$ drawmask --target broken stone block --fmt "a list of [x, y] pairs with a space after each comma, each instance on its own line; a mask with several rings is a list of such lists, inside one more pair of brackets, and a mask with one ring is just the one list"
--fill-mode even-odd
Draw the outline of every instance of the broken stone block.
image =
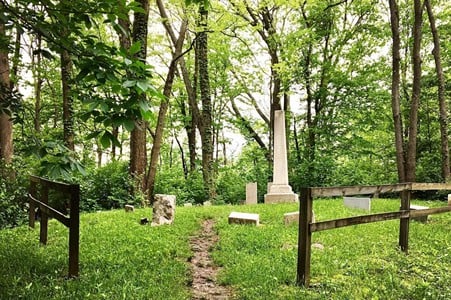
[[175, 195], [170, 195], [156, 194], [154, 199], [152, 221], [151, 226], [157, 226], [167, 224], [172, 224], [174, 220], [175, 215], [176, 197]]
[[[417, 222], [427, 223], [428, 219], [428, 215], [426, 215], [424, 216], [412, 218], [412, 220], [419, 221]], [[410, 205], [410, 210], [418, 210], [427, 209], [430, 207], [415, 205]]]
[[228, 223], [231, 224], [242, 224], [259, 225], [259, 214], [245, 213], [235, 212], [231, 212], [228, 218]]
[[[291, 224], [292, 223], [299, 223], [299, 211], [295, 212], [285, 213], [284, 216], [284, 224], [287, 225]], [[312, 223], [315, 223], [315, 215], [313, 211], [312, 214]]]
[[134, 206], [132, 205], [125, 205], [124, 208], [125, 208], [125, 212], [134, 212]]

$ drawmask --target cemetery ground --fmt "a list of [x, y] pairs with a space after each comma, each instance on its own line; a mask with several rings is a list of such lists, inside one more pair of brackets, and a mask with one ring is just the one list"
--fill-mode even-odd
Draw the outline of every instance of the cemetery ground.
[[[81, 214], [80, 222], [80, 278], [67, 280], [68, 230], [56, 220], [49, 221], [48, 246], [39, 246], [39, 225], [34, 229], [22, 227], [0, 231], [0, 299], [191, 299], [193, 295], [192, 261], [194, 256], [191, 241], [201, 232], [204, 221], [209, 219], [218, 238], [210, 248], [212, 260], [219, 269], [216, 282], [233, 292], [234, 299], [451, 299], [451, 213], [431, 215], [427, 224], [410, 221], [409, 252], [407, 256], [398, 249], [399, 219], [313, 233], [312, 244], [311, 285], [309, 289], [296, 286], [297, 240], [298, 226], [294, 224], [285, 226], [282, 214], [298, 210], [299, 203], [289, 204], [193, 207], [177, 207], [174, 224], [155, 227], [140, 224], [140, 217], [151, 217], [151, 208], [137, 209], [132, 214], [120, 210]], [[369, 213], [361, 210], [345, 208], [342, 199], [316, 199], [313, 206], [317, 221]], [[259, 213], [261, 226], [229, 225], [227, 219], [231, 211]], [[399, 210], [399, 200], [373, 199], [371, 213]], [[412, 203], [431, 207], [442, 206], [443, 202], [414, 201]]]

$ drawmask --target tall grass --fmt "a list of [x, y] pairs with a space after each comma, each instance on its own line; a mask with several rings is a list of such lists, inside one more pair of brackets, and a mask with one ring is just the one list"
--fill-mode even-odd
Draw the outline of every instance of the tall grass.
[[[278, 205], [225, 206], [177, 208], [175, 223], [171, 226], [153, 227], [139, 225], [140, 217], [150, 217], [150, 209], [138, 209], [132, 214], [120, 210], [81, 215], [80, 244], [80, 278], [66, 281], [67, 267], [67, 228], [52, 219], [49, 224], [49, 238], [47, 247], [39, 246], [39, 230], [22, 227], [0, 231], [0, 299], [190, 299], [190, 270], [189, 261], [192, 254], [189, 245], [189, 238], [199, 230], [202, 219], [211, 218], [216, 220], [216, 228], [221, 240], [212, 250], [215, 262], [223, 268], [219, 275], [221, 284], [232, 285], [239, 299], [451, 299], [451, 213], [431, 216], [428, 224], [410, 222], [410, 250], [407, 256], [398, 250], [399, 221], [390, 221], [361, 225], [314, 233], [313, 242], [323, 245], [324, 249], [313, 248], [311, 272], [311, 289], [305, 289], [295, 286], [297, 250], [297, 225], [283, 225], [283, 213], [297, 211], [299, 204], [276, 204]], [[361, 211], [344, 208], [341, 200], [314, 200], [314, 208], [317, 221], [366, 213]], [[232, 211], [260, 213], [261, 227], [232, 225], [227, 224], [227, 216]], [[399, 210], [399, 200], [372, 200], [373, 212]]]

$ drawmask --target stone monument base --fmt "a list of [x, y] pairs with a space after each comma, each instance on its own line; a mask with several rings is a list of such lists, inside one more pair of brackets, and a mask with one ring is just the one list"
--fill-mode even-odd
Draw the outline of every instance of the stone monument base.
[[264, 197], [264, 202], [265, 204], [276, 203], [286, 203], [297, 202], [299, 201], [299, 197], [297, 194], [293, 193], [283, 193], [277, 194], [274, 193], [270, 194], [266, 194]]

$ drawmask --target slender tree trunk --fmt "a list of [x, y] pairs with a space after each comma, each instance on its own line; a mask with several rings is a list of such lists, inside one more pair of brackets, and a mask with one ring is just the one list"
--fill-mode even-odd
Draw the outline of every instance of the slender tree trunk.
[[421, 0], [414, 0], [414, 17], [413, 40], [413, 79], [411, 103], [410, 109], [409, 130], [409, 136], [407, 149], [406, 168], [406, 178], [407, 182], [415, 182], [416, 178], [415, 174], [416, 168], [417, 135], [418, 131], [418, 112], [421, 89], [421, 58], [420, 54], [422, 34], [422, 16], [423, 6]]
[[67, 148], [74, 151], [74, 135], [73, 112], [73, 99], [71, 93], [71, 81], [72, 65], [72, 61], [69, 52], [66, 50], [62, 50], [61, 55], [61, 78], [62, 82], [63, 104], [63, 130], [64, 142]]
[[430, 0], [425, 0], [425, 4], [429, 20], [434, 46], [432, 53], [435, 61], [438, 85], [439, 118], [440, 125], [441, 141], [442, 170], [442, 176], [444, 181], [447, 182], [451, 179], [450, 172], [449, 144], [448, 137], [448, 113], [446, 100], [445, 93], [445, 80], [441, 60], [440, 40], [436, 25], [435, 19], [430, 2]]
[[34, 71], [34, 92], [35, 96], [34, 117], [34, 128], [37, 133], [41, 132], [40, 114], [41, 108], [41, 102], [42, 82], [41, 71], [42, 65], [41, 67], [42, 56], [41, 52], [42, 40], [40, 35], [38, 35], [36, 40], [37, 44], [37, 49], [36, 53], [32, 58], [36, 60], [33, 65]]
[[187, 22], [182, 22], [179, 35], [168, 71], [163, 92], [164, 98], [161, 102], [153, 144], [151, 154], [149, 170], [147, 180], [147, 186], [148, 196], [151, 203], [153, 202], [155, 180], [157, 171], [158, 159], [163, 139], [163, 134], [165, 125], [166, 115], [169, 105], [169, 100], [177, 68], [177, 60], [181, 53], [187, 28]]
[[216, 194], [214, 182], [214, 168], [213, 153], [214, 149], [213, 144], [212, 111], [212, 104], [210, 90], [210, 84], [208, 70], [208, 36], [207, 32], [208, 12], [202, 3], [199, 7], [199, 23], [201, 31], [198, 33], [196, 43], [196, 52], [198, 67], [200, 96], [202, 109], [201, 119], [199, 123], [199, 129], [201, 137], [202, 149], [202, 166], [204, 185], [209, 200], [216, 198]]
[[[13, 125], [10, 114], [6, 112], [9, 110], [8, 100], [11, 96], [11, 87], [10, 74], [7, 45], [5, 45], [0, 47], [0, 160], [8, 164], [12, 162], [13, 152]], [[5, 25], [0, 19], [0, 38], [6, 39], [6, 34]], [[11, 178], [11, 174], [1, 171], [0, 176], [7, 178]], [[0, 4], [0, 8], [4, 5]]]
[[[141, 191], [145, 192], [146, 188], [145, 171], [147, 158], [146, 147], [146, 131], [147, 125], [145, 121], [138, 117], [135, 121], [135, 128], [132, 130], [130, 138], [130, 172], [138, 181]], [[132, 37], [133, 43], [140, 42], [141, 44], [141, 49], [135, 56], [144, 63], [146, 62], [147, 52], [148, 21], [149, 13], [149, 0], [137, 0], [144, 12], [135, 12], [134, 17]], [[147, 101], [145, 93], [133, 96], [140, 98], [140, 101]]]
[[389, 0], [391, 21], [392, 41], [392, 78], [391, 95], [392, 111], [394, 124], [395, 138], [396, 158], [399, 182], [405, 182], [406, 180], [405, 176], [404, 161], [403, 133], [400, 100], [400, 44], [399, 21], [399, 8], [396, 0]]

